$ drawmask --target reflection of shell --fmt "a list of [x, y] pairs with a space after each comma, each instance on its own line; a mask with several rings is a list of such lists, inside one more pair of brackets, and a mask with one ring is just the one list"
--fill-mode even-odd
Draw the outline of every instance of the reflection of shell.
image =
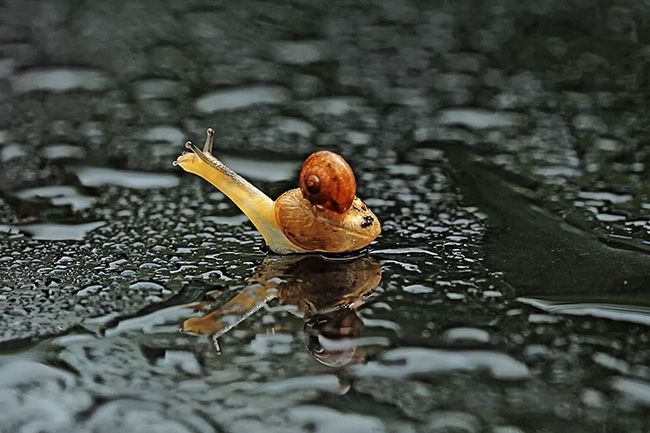
[[324, 312], [343, 306], [348, 306], [362, 302], [364, 294], [375, 288], [381, 280], [381, 268], [379, 262], [373, 258], [368, 256], [347, 260], [329, 260], [319, 256], [307, 256], [290, 266], [279, 275], [276, 270], [275, 277], [280, 276], [284, 281], [277, 286], [278, 296], [284, 304], [296, 305], [304, 316]]
[[275, 208], [277, 221], [286, 237], [294, 244], [306, 250], [328, 252], [332, 253], [354, 251], [363, 248], [375, 239], [381, 233], [381, 226], [376, 217], [359, 198], [355, 198], [350, 208], [343, 215], [318, 206], [313, 206], [303, 195], [300, 189], [292, 189], [279, 197], [276, 201]]
[[349, 209], [356, 196], [356, 182], [352, 169], [340, 155], [327, 151], [319, 151], [310, 155], [304, 162], [300, 172], [299, 179], [300, 188], [304, 197], [312, 204], [321, 206], [328, 210], [338, 213], [342, 213]]

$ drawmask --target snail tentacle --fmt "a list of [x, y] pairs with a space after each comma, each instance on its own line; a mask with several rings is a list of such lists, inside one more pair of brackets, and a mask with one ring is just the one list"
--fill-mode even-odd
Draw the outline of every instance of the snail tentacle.
[[206, 139], [204, 145], [203, 152], [206, 153], [211, 154], [212, 152], [214, 137], [214, 131], [211, 127], [206, 130]]

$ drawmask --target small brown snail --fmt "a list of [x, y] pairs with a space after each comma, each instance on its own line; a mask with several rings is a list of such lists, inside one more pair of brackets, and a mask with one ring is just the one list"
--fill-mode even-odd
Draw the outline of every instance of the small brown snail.
[[208, 129], [203, 151], [188, 141], [185, 146], [193, 152], [180, 155], [173, 164], [179, 165], [186, 171], [202, 177], [228, 196], [246, 215], [261, 234], [272, 251], [281, 254], [317, 252], [337, 253], [355, 251], [368, 245], [381, 233], [381, 227], [377, 218], [356, 195], [356, 182], [351, 168], [340, 155], [326, 151], [315, 152], [306, 159], [300, 173], [300, 188], [290, 190], [281, 195], [275, 202], [212, 155], [214, 133], [212, 129]]

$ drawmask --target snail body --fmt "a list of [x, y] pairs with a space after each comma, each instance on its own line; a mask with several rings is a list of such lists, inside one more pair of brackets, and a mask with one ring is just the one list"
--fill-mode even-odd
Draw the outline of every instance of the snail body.
[[203, 151], [188, 141], [185, 146], [193, 152], [180, 155], [174, 164], [205, 179], [224, 193], [243, 211], [263, 236], [269, 248], [274, 252], [281, 254], [318, 252], [335, 253], [349, 252], [361, 249], [373, 241], [381, 233], [381, 226], [376, 216], [356, 195], [356, 183], [352, 170], [342, 157], [332, 152], [322, 151], [310, 155], [303, 164], [299, 178], [300, 187], [287, 191], [274, 201], [233, 171], [212, 155], [213, 131], [209, 128]]

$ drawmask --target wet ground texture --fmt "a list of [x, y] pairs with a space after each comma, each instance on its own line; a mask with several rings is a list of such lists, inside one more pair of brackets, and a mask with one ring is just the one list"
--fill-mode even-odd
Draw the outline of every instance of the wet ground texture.
[[[650, 170], [648, 95], [650, 83], [650, 6], [641, 1], [449, 2], [403, 1], [314, 3], [238, 2], [236, 7], [220, 7], [204, 1], [99, 2], [3, 0], [0, 5], [0, 429], [4, 432], [535, 432], [650, 432]], [[200, 143], [208, 125], [216, 129], [215, 154], [274, 198], [295, 185], [301, 160], [315, 149], [340, 151], [357, 172], [358, 193], [383, 222], [383, 235], [357, 258], [284, 261], [265, 252], [260, 235], [231, 202], [205, 182], [171, 166], [187, 138]], [[178, 328], [248, 289], [252, 315], [214, 338], [180, 333]], [[259, 303], [259, 286], [277, 295]]]

